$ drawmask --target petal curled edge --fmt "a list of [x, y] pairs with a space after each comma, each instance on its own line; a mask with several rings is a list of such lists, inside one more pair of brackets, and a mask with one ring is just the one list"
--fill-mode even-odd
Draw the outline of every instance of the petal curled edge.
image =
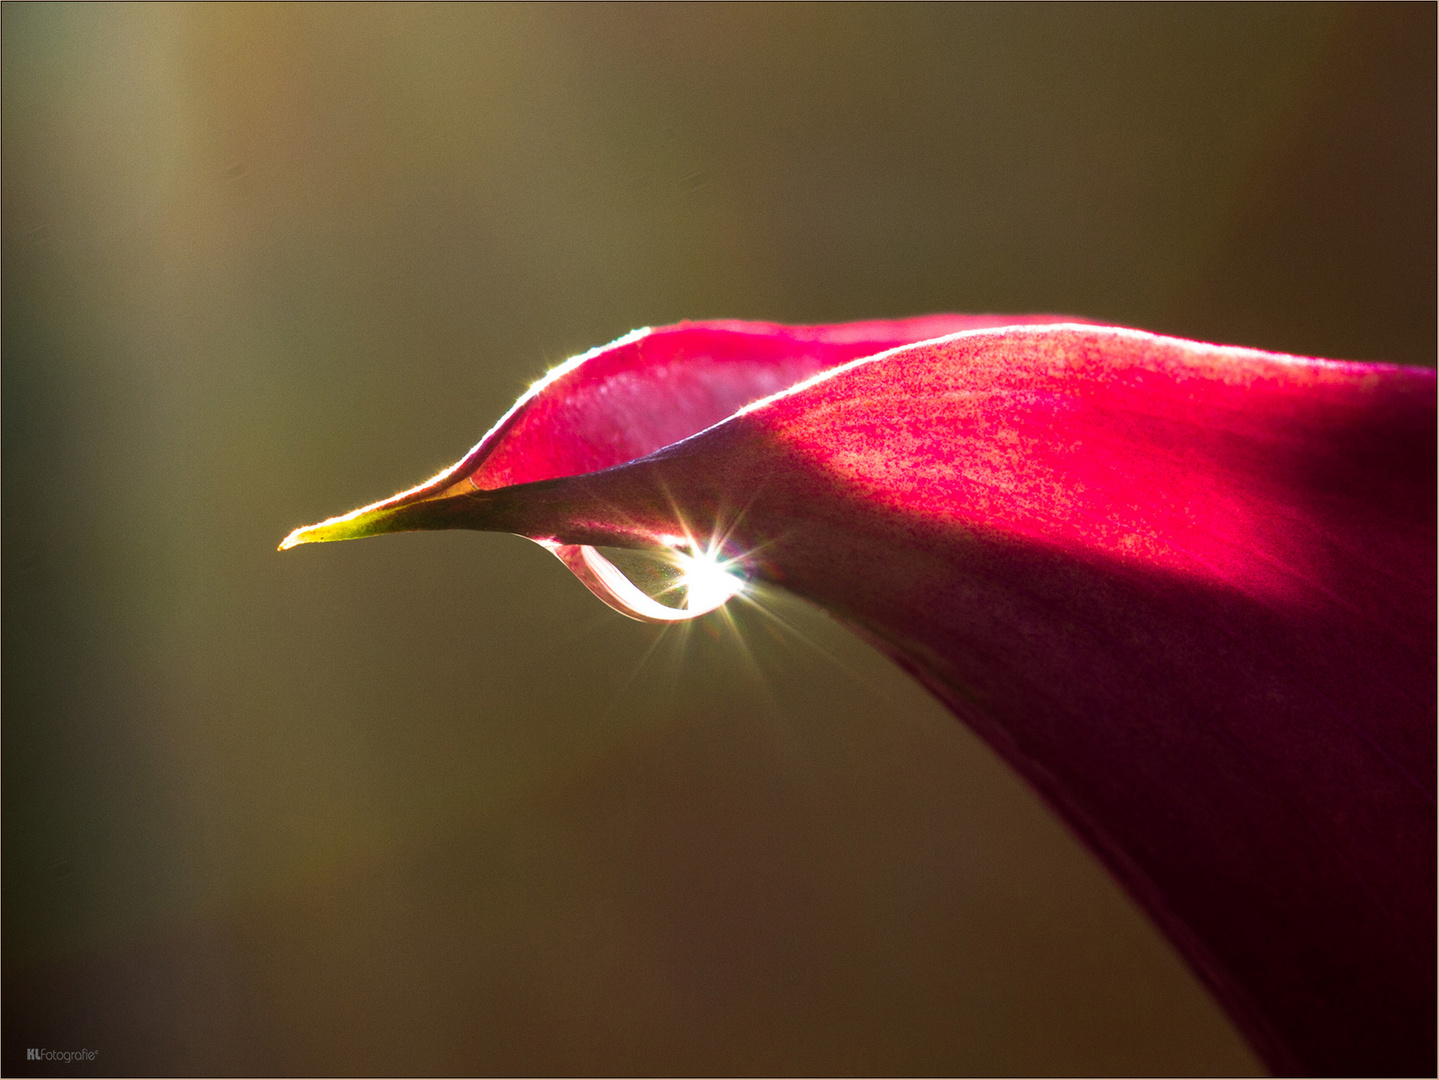
[[[684, 323], [657, 329], [643, 328], [560, 364], [532, 386], [463, 459], [428, 481], [389, 498], [293, 532], [280, 544], [281, 551], [303, 543], [354, 538], [426, 527], [435, 508], [425, 504], [479, 490], [600, 470], [646, 455], [722, 421], [743, 407], [838, 365], [904, 345], [957, 332], [998, 326], [1062, 321], [1057, 316], [942, 315], [830, 325], [793, 326], [726, 320]], [[543, 542], [601, 602], [632, 619], [651, 622], [685, 621], [711, 609], [671, 608], [646, 596], [593, 546]]]
[[305, 543], [354, 538], [429, 526], [430, 511], [411, 511], [419, 504], [472, 491], [602, 470], [646, 455], [723, 421], [744, 406], [842, 364], [911, 343], [973, 329], [1066, 321], [1058, 316], [931, 315], [897, 320], [879, 320], [833, 325], [795, 326], [727, 320], [682, 323], [657, 329], [643, 328], [560, 364], [535, 383], [460, 461], [423, 483], [381, 501], [291, 532], [280, 545], [281, 550]]
[[748, 571], [818, 602], [894, 657], [1002, 753], [1096, 852], [1178, 946], [1276, 1072], [1428, 1075], [1435, 1066], [1435, 383], [1432, 371], [1300, 359], [1095, 326], [1049, 325], [971, 331], [835, 366], [654, 452], [607, 467], [445, 495], [413, 509], [412, 527], [504, 530], [569, 545], [652, 545], [666, 535], [727, 536], [734, 553], [750, 552]]

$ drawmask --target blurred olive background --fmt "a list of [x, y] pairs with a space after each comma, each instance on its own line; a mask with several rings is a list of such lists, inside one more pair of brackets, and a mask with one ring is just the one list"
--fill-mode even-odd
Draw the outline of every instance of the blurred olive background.
[[544, 551], [513, 536], [430, 533], [275, 553], [287, 530], [406, 487], [456, 459], [546, 367], [640, 325], [716, 316], [814, 322], [944, 311], [1060, 311], [1199, 338], [1339, 357], [1433, 364], [1436, 332], [1435, 6], [933, 7], [6, 6], [3, 10], [3, 781], [4, 1071], [24, 1073], [23, 1048], [98, 1049], [96, 1061], [50, 1072], [913, 1073], [1247, 1073], [1261, 1068], [1189, 970], [1034, 796], [920, 689], [819, 612], [793, 600], [669, 631], [628, 622], [597, 603]]

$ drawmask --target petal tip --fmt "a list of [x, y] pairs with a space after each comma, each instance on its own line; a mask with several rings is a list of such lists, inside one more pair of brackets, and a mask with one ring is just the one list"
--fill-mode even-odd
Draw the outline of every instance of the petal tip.
[[302, 544], [349, 539], [366, 534], [354, 528], [354, 521], [339, 518], [297, 528], [291, 531], [278, 546], [277, 550], [284, 551]]
[[284, 551], [302, 544], [354, 539], [404, 529], [396, 508], [369, 506], [313, 524], [297, 528], [290, 532], [280, 544], [277, 550]]

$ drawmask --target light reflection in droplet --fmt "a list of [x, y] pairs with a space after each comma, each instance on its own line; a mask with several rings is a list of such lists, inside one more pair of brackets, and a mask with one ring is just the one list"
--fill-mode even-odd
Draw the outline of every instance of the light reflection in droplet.
[[722, 558], [716, 549], [703, 550], [696, 556], [674, 548], [669, 555], [681, 572], [676, 584], [686, 590], [686, 611], [695, 615], [714, 610], [742, 591], [745, 585], [744, 580], [736, 574], [734, 561]]
[[[603, 602], [631, 618], [651, 622], [684, 622], [715, 610], [746, 589], [741, 560], [724, 557], [718, 542], [702, 546], [692, 541], [666, 537], [666, 545], [645, 551], [614, 550], [612, 555], [622, 563], [619, 567], [604, 553], [591, 546], [559, 544], [553, 541], [538, 541], [564, 562], [582, 583]], [[644, 587], [635, 582], [636, 571]]]

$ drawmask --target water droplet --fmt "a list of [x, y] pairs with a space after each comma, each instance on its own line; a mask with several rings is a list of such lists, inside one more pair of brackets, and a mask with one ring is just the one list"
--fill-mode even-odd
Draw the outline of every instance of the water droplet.
[[636, 620], [653, 622], [676, 622], [689, 620], [717, 609], [746, 587], [737, 561], [724, 558], [715, 546], [708, 548], [678, 539], [673, 544], [652, 549], [607, 549], [604, 553], [595, 547], [542, 542], [600, 599], [614, 609]]

